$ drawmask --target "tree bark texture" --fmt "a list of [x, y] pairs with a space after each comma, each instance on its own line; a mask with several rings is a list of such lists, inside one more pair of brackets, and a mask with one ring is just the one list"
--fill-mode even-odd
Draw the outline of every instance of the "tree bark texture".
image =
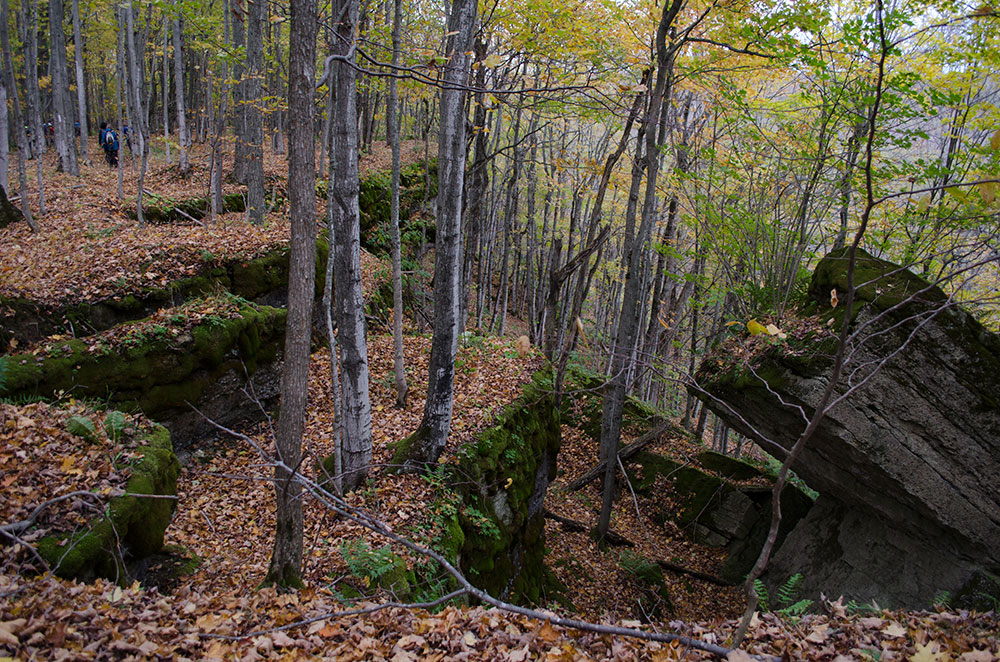
[[172, 23], [174, 58], [174, 78], [175, 88], [178, 138], [179, 148], [179, 168], [181, 173], [186, 175], [190, 169], [187, 152], [190, 145], [185, 113], [184, 74], [182, 44], [182, 26], [180, 14]]
[[62, 0], [52, 0], [49, 4], [50, 48], [52, 79], [52, 91], [54, 136], [58, 158], [59, 169], [72, 175], [79, 175], [75, 146], [72, 135], [72, 127], [69, 119], [73, 112], [66, 112], [70, 105], [68, 101], [69, 88], [65, 47], [65, 34], [63, 29], [64, 9]]
[[[394, 356], [394, 372], [398, 407], [405, 408], [408, 389], [403, 359], [403, 337], [402, 330], [403, 314], [401, 244], [399, 221], [400, 152], [400, 114], [398, 108], [398, 85], [394, 77], [389, 80], [389, 90], [387, 106], [387, 136], [392, 150], [391, 213], [390, 225], [392, 258]], [[392, 65], [398, 68], [400, 52], [400, 31], [402, 19], [402, 0], [394, 0], [394, 9], [392, 23]]]
[[[603, 401], [601, 433], [601, 460], [606, 462], [601, 511], [598, 527], [598, 537], [603, 538], [609, 528], [611, 509], [615, 491], [615, 479], [617, 468], [617, 446], [620, 438], [622, 417], [630, 359], [639, 328], [640, 275], [644, 255], [653, 224], [656, 198], [656, 184], [659, 168], [659, 150], [655, 123], [661, 115], [662, 104], [669, 100], [673, 49], [677, 47], [672, 43], [668, 52], [667, 35], [675, 18], [684, 4], [684, 0], [673, 0], [665, 4], [656, 36], [657, 56], [656, 80], [645, 121], [646, 186], [639, 228], [623, 255], [623, 261], [627, 266], [622, 304], [611, 366], [611, 384]], [[626, 240], [632, 239], [627, 232]]]
[[291, 241], [288, 314], [285, 348], [285, 363], [282, 379], [282, 399], [276, 440], [278, 456], [284, 465], [275, 467], [276, 525], [274, 548], [265, 582], [287, 587], [301, 587], [303, 531], [301, 487], [293, 481], [286, 467], [298, 470], [301, 456], [301, 444], [307, 399], [308, 371], [315, 273], [315, 159], [312, 128], [313, 118], [313, 86], [317, 19], [316, 0], [291, 0], [291, 40], [289, 60], [289, 110], [291, 114], [288, 184], [290, 203]]
[[264, 1], [258, 0], [248, 3], [247, 23], [246, 27], [247, 59], [246, 79], [243, 83], [246, 94], [243, 106], [243, 112], [246, 131], [246, 177], [248, 189], [247, 210], [250, 222], [257, 226], [264, 222], [265, 206], [263, 159], [263, 115], [262, 111], [263, 43]]
[[[343, 489], [350, 492], [365, 478], [371, 461], [372, 447], [371, 413], [364, 305], [361, 286], [360, 237], [356, 73], [352, 65], [341, 62], [336, 65], [335, 92], [335, 108], [332, 125], [333, 145], [331, 156], [333, 178], [330, 185], [333, 224], [336, 240], [332, 248], [335, 254], [335, 305], [341, 355], [343, 437], [342, 441]], [[341, 0], [334, 5], [335, 16], [344, 16], [336, 26], [335, 53], [345, 56], [353, 64], [355, 47], [355, 33], [359, 10], [357, 0]]]
[[465, 125], [465, 86], [468, 76], [477, 5], [476, 0], [453, 0], [448, 25], [448, 36], [440, 106], [439, 135], [439, 190], [437, 208], [436, 250], [434, 272], [434, 328], [429, 366], [428, 394], [421, 424], [405, 450], [407, 458], [400, 458], [408, 469], [421, 469], [436, 462], [445, 447], [450, 429], [454, 398], [454, 362], [457, 350], [460, 320], [462, 209], [466, 154]]
[[74, 38], [75, 71], [77, 91], [77, 98], [80, 144], [80, 153], [84, 163], [89, 163], [87, 142], [88, 132], [86, 94], [86, 88], [84, 76], [84, 57], [79, 6], [79, 0], [72, 0], [72, 14]]
[[18, 172], [21, 195], [21, 210], [32, 231], [37, 232], [39, 228], [32, 216], [30, 208], [25, 160], [30, 152], [28, 141], [22, 117], [20, 102], [16, 85], [8, 26], [9, 4], [8, 0], [0, 0], [0, 44], [3, 50], [4, 69], [1, 75], [5, 77], [6, 85], [10, 90], [10, 94], [15, 134], [19, 149], [18, 160]]

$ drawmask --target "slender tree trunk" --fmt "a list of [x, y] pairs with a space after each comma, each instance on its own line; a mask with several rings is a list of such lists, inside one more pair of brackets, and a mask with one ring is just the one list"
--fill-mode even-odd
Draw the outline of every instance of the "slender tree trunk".
[[[247, 88], [244, 62], [236, 59], [233, 69], [233, 78], [235, 82], [233, 88], [235, 119], [234, 135], [235, 139], [234, 152], [233, 178], [240, 184], [246, 184], [247, 168], [248, 163], [246, 123]], [[237, 47], [246, 47], [246, 11], [242, 2], [237, 2], [232, 5], [235, 19], [232, 23], [232, 46]], [[224, 114], [219, 120], [224, 123], [226, 119]]]
[[[394, 362], [394, 373], [397, 397], [396, 403], [399, 408], [405, 408], [408, 386], [406, 381], [403, 357], [403, 337], [402, 330], [403, 314], [401, 244], [399, 222], [400, 152], [400, 122], [401, 116], [398, 109], [398, 89], [396, 77], [389, 79], [389, 90], [387, 106], [387, 135], [392, 150], [391, 213], [390, 226], [392, 250]], [[392, 58], [393, 72], [399, 64], [400, 50], [400, 33], [402, 17], [402, 0], [394, 0], [394, 9], [392, 23]]]
[[169, 21], [164, 13], [163, 22], [163, 50], [162, 73], [162, 116], [166, 163], [169, 165], [171, 161], [170, 135], [169, 128], [169, 64], [168, 51], [170, 39], [169, 32]]
[[441, 93], [439, 129], [439, 183], [435, 267], [434, 331], [429, 366], [428, 396], [420, 426], [401, 447], [395, 462], [403, 462], [407, 468], [419, 470], [436, 462], [444, 449], [450, 429], [454, 398], [454, 362], [458, 344], [462, 274], [461, 266], [462, 208], [466, 153], [465, 126], [465, 90], [470, 64], [469, 56], [476, 19], [477, 0], [453, 0], [449, 17], [446, 53], [448, 58], [443, 77], [445, 86]]
[[312, 126], [314, 113], [313, 94], [313, 74], [317, 25], [315, 0], [291, 0], [291, 33], [289, 63], [289, 109], [291, 117], [288, 184], [290, 203], [291, 241], [288, 315], [282, 383], [282, 404], [279, 415], [276, 446], [281, 465], [275, 466], [276, 526], [274, 547], [265, 582], [286, 587], [301, 587], [303, 535], [301, 488], [288, 470], [299, 471], [301, 460], [301, 445], [307, 400], [309, 355], [315, 275], [315, 156]]
[[81, 33], [81, 25], [79, 7], [79, 0], [72, 0], [72, 6], [74, 38], [75, 65], [78, 113], [79, 117], [80, 151], [83, 163], [89, 163], [88, 152], [88, 125], [85, 82], [84, 77], [84, 48]]
[[[41, 120], [42, 112], [41, 108], [38, 66], [38, 17], [37, 0], [25, 0], [22, 4], [22, 22], [25, 29], [21, 39], [25, 46], [25, 79], [27, 91], [27, 119], [30, 131], [30, 140], [33, 157], [37, 157], [45, 152], [46, 146]], [[44, 214], [44, 204], [40, 212]]]
[[50, 64], [52, 72], [53, 123], [56, 149], [59, 157], [59, 169], [74, 176], [79, 175], [75, 144], [72, 134], [72, 124], [69, 119], [73, 116], [72, 112], [67, 113], [69, 88], [65, 47], [66, 40], [63, 28], [64, 8], [62, 0], [50, 0], [49, 7], [50, 47]]
[[[477, 91], [473, 98], [473, 112], [474, 150], [473, 163], [470, 170], [470, 180], [468, 200], [468, 219], [465, 241], [460, 318], [460, 331], [466, 329], [469, 312], [472, 280], [475, 261], [479, 256], [480, 236], [485, 214], [484, 202], [488, 185], [487, 176], [487, 116], [485, 88], [485, 66], [479, 66], [476, 70], [475, 78]], [[476, 61], [480, 62], [486, 58], [487, 44], [478, 35], [474, 43], [474, 50]], [[480, 291], [488, 285], [480, 278], [477, 285]]]
[[[640, 225], [634, 239], [623, 253], [623, 262], [627, 265], [624, 293], [611, 366], [611, 385], [604, 398], [602, 413], [601, 438], [601, 460], [606, 462], [601, 509], [597, 532], [598, 539], [602, 541], [608, 530], [615, 489], [615, 478], [617, 470], [617, 448], [620, 435], [628, 372], [627, 361], [635, 344], [639, 325], [639, 289], [643, 258], [653, 225], [657, 191], [656, 185], [660, 161], [659, 156], [658, 133], [654, 124], [660, 117], [662, 104], [669, 102], [672, 79], [672, 63], [675, 44], [671, 43], [668, 52], [667, 35], [685, 0], [672, 0], [664, 5], [656, 37], [657, 60], [656, 83], [651, 94], [649, 107], [646, 117], [645, 154], [646, 185]], [[627, 230], [626, 241], [631, 239]]]
[[[9, 141], [10, 129], [9, 122], [6, 75], [4, 74], [0, 79], [0, 185], [5, 191], [9, 191], [9, 152], [10, 148]], [[6, 69], [6, 54], [4, 57], [4, 72]]]
[[[124, 115], [123, 106], [123, 86], [126, 79], [125, 74], [125, 59], [124, 30], [119, 30], [116, 57], [117, 79], [115, 99], [116, 129], [120, 138], [122, 137], [122, 131]], [[119, 156], [117, 170], [117, 196], [119, 200], [123, 200], [123, 166], [121, 157]], [[116, 22], [120, 27], [122, 23], [120, 17], [121, 8], [117, 8], [116, 13]]]
[[246, 96], [243, 106], [243, 113], [246, 131], [246, 157], [245, 172], [248, 189], [247, 210], [250, 222], [255, 225], [263, 225], [265, 210], [265, 201], [263, 159], [263, 114], [262, 110], [263, 42], [264, 0], [256, 0], [248, 3], [249, 8], [246, 28], [247, 58], [246, 79], [243, 84]]
[[9, 36], [9, 11], [8, 0], [0, 0], [0, 45], [3, 51], [4, 70], [0, 73], [4, 78], [6, 86], [10, 91], [14, 130], [18, 146], [18, 172], [20, 188], [20, 200], [22, 212], [32, 232], [38, 232], [39, 228], [31, 213], [25, 161], [30, 150], [21, 111], [21, 107], [16, 82]]
[[127, 0], [124, 4], [125, 21], [126, 25], [125, 40], [129, 85], [131, 104], [130, 113], [132, 133], [137, 142], [141, 161], [137, 190], [137, 219], [141, 227], [145, 225], [143, 206], [144, 181], [148, 163], [148, 152], [146, 148], [146, 137], [145, 122], [141, 97], [142, 83], [140, 76], [138, 62], [140, 58], [137, 49], [135, 38], [135, 27], [134, 14], [131, 0]]
[[371, 414], [365, 320], [361, 285], [357, 113], [356, 72], [353, 66], [356, 46], [355, 33], [358, 17], [358, 0], [341, 0], [334, 5], [335, 16], [344, 16], [334, 27], [337, 36], [335, 53], [345, 56], [348, 62], [339, 62], [336, 67], [332, 160], [334, 176], [328, 187], [337, 242], [331, 248], [336, 253], [335, 303], [341, 352], [343, 435], [343, 485], [345, 492], [356, 488], [367, 474], [372, 454]]
[[[179, 153], [179, 168], [181, 173], [186, 176], [190, 170], [187, 151], [190, 146], [186, 120], [186, 111], [184, 89], [184, 75], [182, 45], [182, 20], [179, 13], [173, 23], [174, 75]], [[175, 6], [180, 12], [180, 3], [176, 2]]]

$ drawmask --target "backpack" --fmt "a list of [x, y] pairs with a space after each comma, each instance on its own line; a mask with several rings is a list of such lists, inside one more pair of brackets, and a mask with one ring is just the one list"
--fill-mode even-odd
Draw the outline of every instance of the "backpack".
[[118, 137], [116, 133], [113, 129], [108, 129], [104, 136], [104, 144], [106, 148], [111, 151], [117, 151], [119, 148], [119, 144]]

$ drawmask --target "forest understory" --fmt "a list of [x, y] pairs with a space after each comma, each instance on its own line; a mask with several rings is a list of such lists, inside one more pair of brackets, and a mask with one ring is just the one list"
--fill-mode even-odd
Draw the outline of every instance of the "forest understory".
[[[271, 419], [244, 431], [244, 440], [219, 435], [188, 450], [178, 486], [178, 506], [167, 532], [166, 550], [143, 571], [143, 581], [124, 587], [104, 580], [83, 584], [16, 571], [30, 559], [24, 547], [4, 546], [0, 582], [0, 653], [15, 659], [338, 659], [658, 660], [697, 659], [706, 654], [675, 644], [660, 644], [572, 630], [482, 607], [450, 606], [438, 612], [390, 607], [365, 615], [323, 616], [394, 599], [393, 593], [360, 579], [347, 559], [379, 560], [380, 537], [306, 500], [303, 591], [284, 594], [256, 588], [266, 572], [274, 528], [272, 470], [255, 447], [273, 448]], [[140, 227], [127, 213], [133, 179], [126, 176], [126, 202], [116, 199], [117, 173], [100, 163], [84, 167], [80, 179], [56, 172], [51, 153], [45, 160], [45, 214], [35, 213], [41, 232], [31, 236], [23, 223], [0, 230], [0, 294], [51, 303], [121, 297], [138, 287], [164, 286], [201, 268], [205, 262], [230, 257], [251, 258], [288, 241], [288, 222], [279, 207], [261, 227], [248, 225], [240, 212], [225, 214], [211, 227], [193, 223]], [[755, 616], [745, 649], [752, 654], [814, 660], [995, 660], [999, 623], [994, 613], [887, 611], [873, 605], [848, 607], [834, 595], [813, 614]], [[570, 531], [551, 519], [546, 522], [547, 565], [565, 586], [565, 603], [554, 599], [539, 607], [592, 621], [674, 632], [724, 646], [745, 606], [741, 587], [721, 587], [685, 574], [665, 573], [670, 602], [646, 614], [641, 583], [620, 567], [621, 547], [598, 548], [586, 532]], [[396, 408], [392, 377], [392, 335], [387, 329], [368, 329], [374, 452], [371, 478], [347, 500], [381, 519], [393, 531], [420, 538], [435, 527], [434, 478], [383, 472], [392, 455], [392, 445], [419, 425], [426, 389], [430, 334], [417, 334], [411, 320], [405, 338], [405, 362], [411, 390], [405, 409]], [[41, 500], [77, 489], [116, 489], [116, 462], [107, 449], [50, 432], [62, 428], [68, 413], [46, 403], [4, 405], [0, 415], [1, 523], [15, 521]], [[506, 337], [473, 336], [462, 341], [456, 365], [455, 419], [444, 460], [488, 426], [545, 362], [537, 348], [521, 357], [513, 342], [523, 329], [511, 318]], [[636, 545], [633, 551], [712, 576], [719, 571], [725, 552], [695, 544], [675, 526], [654, 524], [649, 512], [670, 499], [668, 490], [636, 498], [625, 484], [615, 504], [611, 529]], [[546, 509], [589, 526], [595, 526], [601, 497], [599, 480], [572, 494], [564, 486], [594, 465], [598, 442], [565, 420], [556, 478], [549, 488]], [[312, 353], [304, 449], [309, 469], [332, 450], [329, 352]], [[194, 148], [193, 176], [182, 179], [171, 166], [150, 171], [145, 187], [159, 197], [179, 200], [207, 194], [206, 171]], [[706, 448], [685, 436], [666, 434], [649, 448], [685, 459]], [[366, 294], [385, 281], [387, 267], [367, 253], [362, 260]], [[264, 166], [269, 181], [280, 189], [284, 180], [284, 156], [269, 155]], [[361, 171], [386, 169], [385, 151], [363, 158]], [[85, 408], [67, 392], [58, 401], [76, 412]], [[422, 158], [422, 144], [403, 149], [411, 162]], [[71, 509], [52, 511], [52, 522], [80, 515]], [[623, 445], [647, 430], [625, 429]], [[317, 200], [318, 220], [325, 218], [324, 201]], [[31, 351], [12, 342], [6, 352]], [[401, 550], [410, 564], [422, 562]], [[749, 659], [740, 651], [729, 659]]]

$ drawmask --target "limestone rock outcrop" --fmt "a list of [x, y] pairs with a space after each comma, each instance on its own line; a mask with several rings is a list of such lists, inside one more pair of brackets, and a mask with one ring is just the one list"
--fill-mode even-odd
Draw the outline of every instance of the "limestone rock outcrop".
[[[820, 593], [896, 607], [925, 607], [946, 591], [963, 606], [988, 608], [1000, 594], [1000, 492], [996, 483], [1000, 467], [1000, 337], [988, 331], [941, 290], [900, 267], [859, 251], [856, 270], [857, 295], [843, 376], [835, 391], [835, 399], [846, 394], [825, 416], [792, 469], [821, 495], [813, 508], [788, 537], [769, 568], [768, 582], [778, 586], [796, 571], [804, 574], [803, 598]], [[810, 286], [811, 311], [819, 315], [808, 331], [791, 334], [786, 342], [770, 342], [744, 360], [745, 352], [717, 351], [703, 363], [692, 390], [731, 426], [782, 459], [802, 433], [830, 379], [837, 342], [833, 333], [849, 311], [831, 305], [831, 290], [841, 302], [846, 298], [847, 251], [836, 251], [819, 262]]]

